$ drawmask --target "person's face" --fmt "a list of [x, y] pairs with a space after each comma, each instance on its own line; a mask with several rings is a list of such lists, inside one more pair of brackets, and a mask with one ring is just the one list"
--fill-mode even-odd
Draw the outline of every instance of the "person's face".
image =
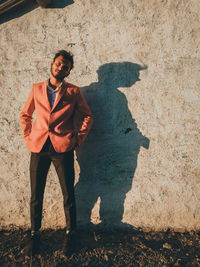
[[51, 73], [52, 75], [56, 80], [61, 81], [66, 77], [69, 75], [71, 68], [71, 63], [69, 61], [65, 61], [63, 57], [64, 56], [58, 56], [51, 64]]

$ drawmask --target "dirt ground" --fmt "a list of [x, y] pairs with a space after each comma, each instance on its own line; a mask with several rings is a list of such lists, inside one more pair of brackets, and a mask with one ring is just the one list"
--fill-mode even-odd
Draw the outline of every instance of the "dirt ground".
[[200, 232], [193, 232], [195, 231], [181, 233], [170, 230], [157, 232], [151, 231], [146, 233], [140, 229], [134, 230], [112, 231], [93, 230], [89, 231], [83, 230], [79, 230], [77, 234], [78, 236], [76, 249], [69, 259], [62, 254], [62, 248], [64, 233], [64, 229], [54, 230], [45, 230], [41, 232], [41, 249], [39, 254], [32, 258], [25, 257], [23, 249], [28, 240], [30, 235], [30, 231], [20, 228], [12, 228], [1, 230], [0, 251], [1, 256], [0, 261], [0, 266], [45, 266], [43, 267], [52, 266], [100, 266], [104, 267], [109, 266], [154, 266], [189, 266], [200, 266]]

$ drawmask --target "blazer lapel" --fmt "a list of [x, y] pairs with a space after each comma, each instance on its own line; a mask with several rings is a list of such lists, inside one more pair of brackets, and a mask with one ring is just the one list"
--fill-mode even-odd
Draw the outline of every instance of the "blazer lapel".
[[51, 110], [51, 108], [48, 97], [47, 92], [47, 85], [48, 81], [46, 80], [43, 84], [43, 89], [44, 99], [47, 104], [48, 109]]

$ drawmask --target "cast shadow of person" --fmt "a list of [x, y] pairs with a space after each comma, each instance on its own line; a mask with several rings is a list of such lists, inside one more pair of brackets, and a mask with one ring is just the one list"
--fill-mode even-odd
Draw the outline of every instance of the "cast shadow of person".
[[[76, 152], [77, 159], [79, 164], [80, 170], [79, 180], [76, 185], [75, 190], [77, 202], [78, 220], [78, 224], [88, 224], [92, 227], [114, 228], [124, 226], [128, 226], [128, 224], [122, 222], [123, 218], [126, 195], [132, 188], [132, 183], [137, 164], [138, 156], [141, 146], [148, 150], [149, 144], [149, 139], [142, 135], [128, 107], [128, 103], [125, 95], [117, 88], [124, 87], [130, 87], [140, 81], [139, 76], [139, 72], [148, 67], [129, 62], [123, 62], [119, 63], [110, 63], [102, 65], [97, 71], [99, 81], [81, 89], [93, 114], [94, 120], [92, 128], [85, 143]], [[97, 200], [99, 204], [99, 213], [91, 221], [91, 213]], [[132, 91], [135, 87], [126, 89]], [[140, 103], [131, 103], [135, 105]], [[96, 222], [100, 223], [95, 226]]]
[[[12, 8], [12, 3], [11, 3], [9, 8], [9, 1], [7, 1], [8, 3], [7, 8], [9, 9], [5, 12], [3, 13], [2, 14], [0, 9], [0, 24], [2, 24], [11, 20], [22, 16], [26, 14], [39, 7], [39, 6], [36, 0], [27, 0], [23, 1], [16, 1], [16, 3], [19, 2], [19, 3], [20, 4], [15, 6], [14, 3]], [[51, 0], [50, 4], [46, 6], [46, 9], [54, 9], [52, 8], [59, 9], [64, 8], [67, 6], [74, 4], [74, 0]], [[2, 12], [3, 10], [3, 3], [2, 5]], [[5, 11], [5, 6], [4, 9]]]

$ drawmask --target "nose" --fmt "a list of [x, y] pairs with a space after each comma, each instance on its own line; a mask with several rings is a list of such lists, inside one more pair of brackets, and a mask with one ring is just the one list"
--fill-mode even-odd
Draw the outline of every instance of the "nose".
[[59, 71], [61, 71], [63, 67], [62, 65], [59, 65], [58, 68]]

